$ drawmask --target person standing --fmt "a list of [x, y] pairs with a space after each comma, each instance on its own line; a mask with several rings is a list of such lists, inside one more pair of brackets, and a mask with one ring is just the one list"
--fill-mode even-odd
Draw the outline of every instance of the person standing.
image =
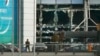
[[30, 43], [28, 38], [25, 43], [26, 47], [26, 52], [28, 50], [30, 53]]

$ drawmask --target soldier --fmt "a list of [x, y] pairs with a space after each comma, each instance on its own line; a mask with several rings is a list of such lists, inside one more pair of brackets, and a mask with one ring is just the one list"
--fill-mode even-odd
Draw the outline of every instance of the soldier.
[[29, 53], [30, 51], [30, 43], [28, 38], [25, 43], [26, 47], [26, 51], [28, 48]]
[[54, 33], [54, 35], [52, 37], [52, 41], [55, 42], [59, 42], [59, 37], [58, 33]]
[[62, 30], [59, 34], [59, 38], [60, 40], [58, 41], [63, 42], [65, 35], [64, 30]]

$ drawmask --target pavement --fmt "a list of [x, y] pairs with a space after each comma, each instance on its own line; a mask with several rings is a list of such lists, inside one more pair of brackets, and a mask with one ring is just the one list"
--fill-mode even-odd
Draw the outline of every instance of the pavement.
[[66, 52], [61, 52], [57, 53], [51, 52], [45, 52], [35, 53], [35, 55], [34, 54], [33, 52], [26, 52], [19, 54], [21, 53], [14, 52], [16, 53], [8, 52], [4, 52], [2, 55], [0, 52], [0, 56], [93, 56], [95, 55], [92, 53], [83, 53], [85, 52], [78, 53]]

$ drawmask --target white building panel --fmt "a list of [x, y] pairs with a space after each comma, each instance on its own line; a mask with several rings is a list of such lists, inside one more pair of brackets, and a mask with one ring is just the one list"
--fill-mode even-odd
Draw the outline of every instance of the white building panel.
[[[30, 18], [32, 20], [26, 19], [24, 21], [25, 25], [26, 23], [30, 23], [30, 25], [33, 25], [33, 23], [31, 22], [35, 21]], [[26, 24], [26, 26], [27, 26], [27, 25]]]
[[30, 37], [28, 36], [32, 37], [31, 36], [33, 37], [33, 33], [30, 32], [32, 31], [26, 31], [24, 34], [24, 36]]
[[30, 8], [33, 9], [31, 7], [35, 6], [33, 4], [33, 3], [26, 2], [25, 4], [24, 2], [24, 8]]
[[35, 14], [31, 13], [24, 13], [24, 16], [26, 20], [30, 20], [34, 19], [33, 16]]
[[[26, 25], [26, 27], [24, 24], [25, 29], [24, 27], [24, 30], [31, 30], [29, 31], [33, 30], [33, 26], [28, 25], [30, 26]], [[33, 32], [32, 31], [32, 33], [33, 33]]]
[[30, 3], [34, 3], [34, 0], [29, 0], [31, 1], [27, 0], [24, 0], [24, 2]]
[[23, 13], [32, 13], [33, 15], [33, 8], [28, 8], [24, 9], [25, 12]]
[[35, 31], [36, 31], [35, 28], [36, 30], [35, 24], [36, 26], [35, 20], [36, 22], [36, 15], [35, 17], [36, 12], [35, 14], [36, 10], [35, 12], [36, 8], [35, 9], [36, 5], [36, 2], [35, 1], [37, 0], [24, 0], [24, 9], [23, 13], [24, 13], [23, 26], [23, 42], [25, 45], [25, 42], [28, 38], [31, 44], [32, 44], [37, 41], [36, 40], [35, 34], [36, 36]]

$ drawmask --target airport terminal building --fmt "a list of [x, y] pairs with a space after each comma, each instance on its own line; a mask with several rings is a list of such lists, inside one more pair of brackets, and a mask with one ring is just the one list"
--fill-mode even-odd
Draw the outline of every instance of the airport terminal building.
[[53, 1], [49, 0], [37, 0], [36, 15], [36, 27], [37, 31], [36, 32], [36, 36], [37, 42], [43, 42], [47, 43], [48, 42], [52, 42], [52, 37], [55, 32], [61, 33], [60, 32], [63, 30], [65, 34], [64, 33], [64, 38], [63, 42], [84, 42], [83, 38], [84, 40], [85, 38], [87, 42], [98, 42], [99, 40], [98, 33], [99, 35], [98, 31], [100, 30], [97, 30], [97, 26], [100, 22], [99, 15], [100, 11], [99, 6], [100, 8], [100, 3], [98, 1], [100, 0], [94, 0], [96, 1], [92, 0], [51, 0]]
[[[62, 42], [78, 42], [82, 41], [79, 39], [84, 38], [90, 39], [92, 38], [92, 40], [90, 40], [90, 42], [95, 40], [96, 42], [100, 37], [99, 30], [97, 30], [97, 27], [100, 23], [100, 1], [98, 0], [0, 0], [0, 40], [1, 45], [2, 43], [6, 43], [25, 44], [26, 39], [29, 39], [31, 43], [32, 44], [36, 42], [43, 42], [47, 43], [48, 42], [52, 42], [52, 37], [55, 32], [61, 32], [63, 30], [65, 34], [64, 37], [64, 41]], [[73, 40], [76, 39], [75, 41]]]

